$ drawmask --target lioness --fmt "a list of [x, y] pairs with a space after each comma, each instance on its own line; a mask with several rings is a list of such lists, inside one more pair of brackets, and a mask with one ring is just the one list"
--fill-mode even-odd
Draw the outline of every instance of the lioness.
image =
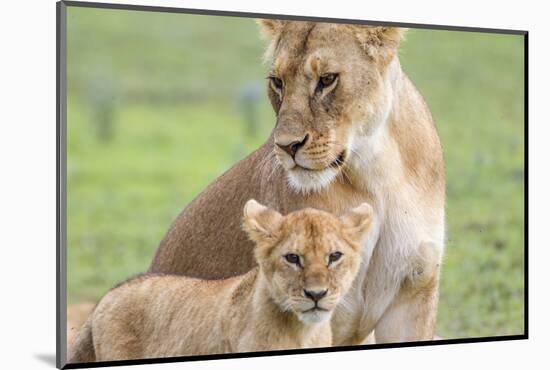
[[374, 330], [377, 342], [425, 340], [433, 337], [438, 301], [438, 276], [426, 287], [404, 284], [422, 241], [429, 241], [438, 251], [432, 255], [441, 258], [444, 244], [444, 214], [445, 192], [444, 167], [441, 145], [429, 110], [420, 94], [402, 70], [397, 54], [403, 32], [400, 28], [272, 20], [263, 20], [259, 23], [270, 41], [266, 56], [270, 66], [267, 92], [277, 117], [272, 134], [265, 144], [209, 185], [177, 218], [160, 245], [150, 268], [151, 272], [178, 273], [200, 277], [221, 278], [244, 273], [254, 266], [253, 247], [239, 227], [241, 209], [246, 200], [254, 198], [283, 213], [310, 206], [338, 214], [365, 202], [372, 204], [377, 218], [367, 239], [362, 241], [362, 252], [366, 260], [372, 255], [368, 272], [364, 264], [346, 299], [348, 304], [337, 308], [332, 320], [335, 345], [359, 344]]
[[254, 254], [259, 266], [242, 276], [220, 280], [203, 280], [171, 275], [152, 275], [130, 280], [109, 292], [100, 302], [74, 342], [68, 357], [68, 363], [190, 355], [331, 346], [330, 317], [339, 300], [351, 285], [361, 262], [361, 249], [359, 242], [369, 229], [372, 218], [372, 208], [366, 203], [339, 218], [325, 212], [311, 209], [294, 212], [284, 216], [250, 199], [244, 209], [244, 228], [255, 245]]

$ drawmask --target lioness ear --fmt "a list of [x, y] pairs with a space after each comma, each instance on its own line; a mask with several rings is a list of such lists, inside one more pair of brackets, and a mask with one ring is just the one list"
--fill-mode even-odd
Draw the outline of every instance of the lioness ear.
[[245, 204], [244, 211], [244, 222], [243, 227], [249, 236], [251, 240], [257, 243], [265, 242], [274, 237], [274, 235], [278, 230], [282, 220], [283, 216], [278, 212], [258, 203], [256, 200], [252, 199]]
[[368, 232], [372, 223], [374, 210], [368, 203], [362, 203], [362, 204], [346, 213], [340, 217], [341, 222], [343, 223], [345, 228], [352, 237], [358, 241]]
[[260, 30], [262, 34], [266, 39], [271, 40], [275, 38], [281, 31], [284, 25], [285, 21], [281, 20], [271, 19], [259, 19], [255, 22], [260, 26]]
[[404, 37], [406, 30], [407, 29], [394, 27], [377, 27], [361, 25], [353, 25], [352, 28], [359, 42], [363, 47], [369, 56], [378, 61], [384, 65], [388, 64], [396, 54], [401, 41]]
[[260, 31], [263, 37], [264, 38], [269, 41], [268, 45], [264, 53], [263, 57], [263, 61], [266, 63], [270, 62], [274, 54], [274, 50], [286, 21], [281, 20], [269, 19], [259, 19], [255, 21], [260, 27]]

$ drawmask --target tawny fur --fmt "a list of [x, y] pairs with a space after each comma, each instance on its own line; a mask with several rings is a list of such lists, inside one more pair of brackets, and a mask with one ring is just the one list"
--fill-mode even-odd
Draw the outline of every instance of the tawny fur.
[[[331, 346], [332, 342], [330, 319], [333, 310], [352, 283], [361, 262], [360, 240], [368, 231], [372, 218], [372, 208], [366, 204], [351, 211], [339, 219], [327, 213], [311, 209], [296, 212], [284, 216], [251, 200], [245, 207], [244, 227], [251, 239], [256, 243], [255, 254], [259, 266], [241, 276], [220, 280], [204, 280], [172, 275], [145, 275], [131, 280], [112, 290], [102, 299], [70, 348], [68, 363], [193, 355]], [[326, 291], [327, 295], [316, 303], [306, 295], [305, 291]], [[300, 264], [290, 263], [284, 256], [290, 253], [298, 255]], [[331, 262], [330, 255], [336, 252], [343, 253], [339, 259]], [[312, 309], [316, 304], [322, 310]]]
[[[401, 69], [397, 52], [403, 32], [398, 28], [268, 20], [262, 20], [260, 24], [270, 42], [265, 56], [270, 64], [270, 75], [281, 79], [284, 86], [279, 91], [269, 82], [268, 95], [277, 114], [277, 121], [271, 136], [264, 145], [213, 182], [180, 214], [161, 243], [150, 269], [154, 272], [176, 273], [211, 278], [222, 278], [247, 272], [255, 266], [251, 244], [240, 229], [240, 211], [247, 199], [254, 198], [283, 213], [306, 207], [318, 208], [338, 214], [366, 201], [373, 205], [377, 218], [369, 237], [362, 242], [364, 262], [370, 261], [368, 271], [364, 266], [346, 298], [347, 305], [338, 308], [333, 317], [333, 333], [335, 344], [359, 344], [375, 330], [377, 342], [432, 339], [437, 309], [438, 284], [434, 284], [422, 297], [408, 294], [403, 284], [419, 247], [428, 240], [442, 254], [444, 243], [445, 176], [441, 145], [429, 110], [421, 95]], [[304, 138], [306, 134], [310, 137], [296, 154], [296, 162], [275, 144]], [[323, 73], [339, 73], [337, 83], [326, 92], [315, 93], [317, 81]], [[340, 167], [329, 166], [341, 152], [345, 154], [344, 162]], [[295, 164], [312, 169], [303, 170]]]
[[78, 333], [79, 330], [85, 322], [90, 314], [93, 310], [95, 306], [95, 303], [87, 302], [82, 303], [74, 304], [67, 306], [67, 347], [70, 346], [74, 338]]

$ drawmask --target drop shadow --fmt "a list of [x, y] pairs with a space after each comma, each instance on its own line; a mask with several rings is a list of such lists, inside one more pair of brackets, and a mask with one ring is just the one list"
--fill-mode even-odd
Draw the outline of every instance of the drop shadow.
[[56, 366], [56, 355], [54, 354], [34, 354], [34, 357], [39, 360], [46, 364], [51, 366], [54, 367]]

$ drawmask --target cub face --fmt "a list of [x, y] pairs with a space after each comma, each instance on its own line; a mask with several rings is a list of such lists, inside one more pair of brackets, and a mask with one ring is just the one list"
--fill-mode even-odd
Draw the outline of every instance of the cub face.
[[278, 118], [274, 132], [274, 150], [280, 163], [286, 170], [289, 183], [295, 190], [303, 192], [317, 191], [329, 185], [344, 169], [352, 157], [357, 156], [358, 137], [371, 135], [386, 118], [389, 112], [393, 93], [386, 77], [386, 72], [397, 51], [402, 32], [399, 28], [272, 20], [259, 20], [262, 31], [271, 40], [266, 56], [271, 62], [268, 78], [268, 95]]
[[368, 231], [372, 220], [372, 208], [365, 203], [339, 218], [325, 212], [311, 209], [301, 210], [285, 216], [258, 203], [254, 199], [246, 203], [244, 211], [244, 229], [256, 244], [255, 256], [260, 268], [268, 283], [271, 296], [283, 311], [293, 312], [303, 323], [310, 324], [326, 321], [330, 318], [335, 307], [351, 285], [358, 271], [361, 260], [361, 253], [360, 241]]

